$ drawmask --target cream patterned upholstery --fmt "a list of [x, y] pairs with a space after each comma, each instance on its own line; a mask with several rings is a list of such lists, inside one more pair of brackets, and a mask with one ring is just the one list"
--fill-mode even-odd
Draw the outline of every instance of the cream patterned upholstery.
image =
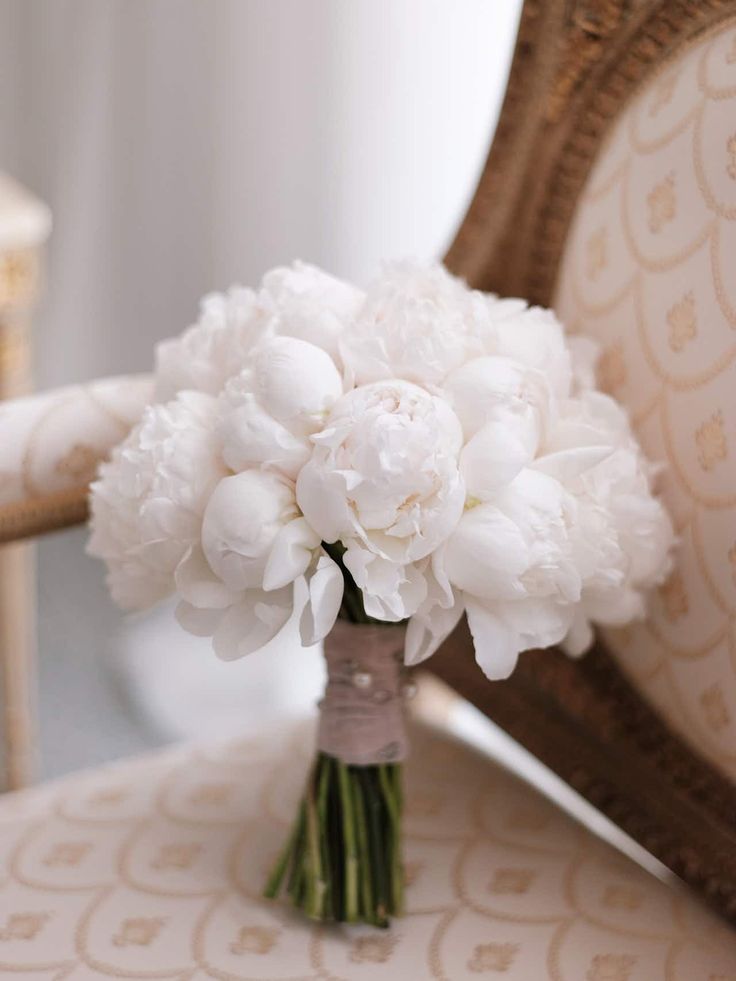
[[601, 339], [604, 351], [599, 367], [602, 384], [630, 408], [641, 441], [651, 458], [667, 462], [661, 485], [681, 538], [677, 568], [652, 603], [651, 617], [645, 625], [608, 635], [609, 645], [629, 675], [675, 729], [733, 780], [736, 774], [736, 275], [736, 20], [688, 48], [675, 63], [664, 66], [621, 115], [603, 149], [579, 201], [558, 284], [556, 308], [569, 327]]
[[0, 507], [85, 485], [94, 475], [97, 465], [122, 438], [139, 418], [151, 394], [151, 382], [147, 376], [129, 376], [102, 380], [84, 385], [69, 386], [52, 392], [0, 404]]
[[112, 978], [242, 981], [349, 981], [501, 978], [516, 981], [730, 981], [736, 980], [736, 936], [677, 887], [670, 889], [596, 839], [518, 779], [454, 738], [415, 726], [407, 779], [406, 847], [409, 913], [386, 932], [364, 927], [325, 928], [307, 924], [284, 907], [258, 898], [266, 872], [287, 831], [312, 750], [313, 733], [306, 723], [273, 734], [213, 745], [178, 748], [11, 795], [0, 800], [0, 976], [52, 981]]

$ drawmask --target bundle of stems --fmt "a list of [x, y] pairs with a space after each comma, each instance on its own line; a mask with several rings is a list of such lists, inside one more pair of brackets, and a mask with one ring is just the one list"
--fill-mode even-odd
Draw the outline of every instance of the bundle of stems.
[[[273, 899], [285, 891], [294, 905], [315, 921], [362, 922], [383, 928], [388, 927], [392, 916], [401, 915], [403, 907], [404, 875], [401, 853], [402, 770], [400, 762], [365, 765], [348, 764], [320, 751], [311, 770], [293, 829], [267, 883], [264, 895]], [[324, 547], [342, 569], [345, 580], [344, 598], [340, 616], [355, 623], [378, 623], [365, 614], [361, 594], [343, 565], [340, 546], [329, 545]]]

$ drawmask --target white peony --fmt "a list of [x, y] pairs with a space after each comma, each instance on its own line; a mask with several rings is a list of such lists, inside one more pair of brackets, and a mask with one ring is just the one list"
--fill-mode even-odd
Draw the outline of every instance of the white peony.
[[329, 411], [342, 393], [342, 380], [332, 359], [324, 350], [307, 341], [290, 337], [275, 337], [264, 343], [253, 355], [251, 366], [229, 381], [221, 398], [221, 417], [220, 430], [225, 461], [235, 472], [251, 466], [273, 468], [294, 479], [312, 451], [306, 436], [321, 429]]
[[296, 608], [301, 614], [301, 637], [307, 645], [321, 640], [334, 624], [342, 598], [343, 588], [342, 574], [336, 564], [322, 552], [320, 539], [297, 510], [292, 483], [276, 474], [249, 469], [239, 474], [224, 477], [213, 490], [203, 516], [200, 547], [193, 547], [177, 569], [176, 582], [181, 601], [176, 614], [183, 627], [199, 635], [212, 636], [215, 652], [226, 661], [255, 651], [277, 636]]
[[363, 592], [366, 612], [380, 619], [396, 621], [409, 617], [424, 599], [427, 585], [417, 562], [429, 555], [450, 535], [462, 513], [465, 491], [457, 463], [462, 441], [461, 424], [445, 401], [406, 381], [389, 381], [358, 387], [337, 401], [322, 432], [313, 436], [314, 451], [297, 480], [297, 501], [306, 519], [326, 543], [340, 541], [345, 548], [344, 563]]
[[[573, 629], [564, 644], [568, 653], [579, 656], [593, 641], [592, 622], [617, 627], [645, 616], [645, 593], [662, 582], [670, 571], [670, 556], [674, 535], [670, 519], [661, 503], [651, 492], [651, 468], [647, 464], [633, 435], [625, 412], [607, 395], [589, 390], [563, 406], [560, 420], [551, 437], [551, 452], [546, 462], [576, 499], [578, 510], [576, 533], [579, 539], [578, 551], [583, 587]], [[597, 446], [608, 450], [592, 467], [570, 469], [569, 460]], [[548, 462], [568, 459], [564, 467]]]
[[161, 342], [156, 348], [156, 400], [165, 402], [182, 390], [191, 389], [218, 395], [229, 380], [251, 365], [252, 356], [262, 343], [276, 336], [294, 337], [321, 348], [338, 361], [339, 336], [354, 317], [363, 300], [363, 292], [307, 263], [296, 262], [292, 266], [277, 268], [265, 274], [259, 291], [234, 286], [226, 293], [210, 293], [202, 299], [199, 320], [180, 336]]
[[453, 276], [441, 265], [403, 262], [387, 265], [378, 279], [368, 287], [365, 302], [354, 323], [342, 336], [341, 348], [344, 364], [359, 385], [383, 379], [398, 378], [428, 386], [439, 386], [447, 374], [470, 357], [480, 355], [492, 341], [493, 327], [489, 306], [484, 295], [470, 289], [459, 279]]
[[296, 262], [291, 266], [274, 269], [264, 276], [262, 284], [263, 291], [271, 298], [276, 312], [274, 329], [277, 334], [295, 337], [313, 344], [325, 350], [334, 360], [339, 362], [339, 341], [347, 325], [351, 324], [364, 300], [364, 293], [352, 285], [328, 274], [314, 266], [301, 262]]
[[211, 492], [225, 472], [214, 433], [217, 415], [217, 401], [209, 395], [187, 391], [168, 404], [151, 406], [123, 443], [114, 450], [110, 461], [102, 465], [99, 478], [91, 487], [92, 534], [88, 546], [89, 553], [104, 559], [108, 567], [108, 583], [114, 600], [124, 609], [141, 609], [174, 592], [174, 575], [179, 564], [200, 538], [203, 513]]
[[191, 389], [217, 396], [229, 378], [238, 373], [247, 365], [253, 348], [272, 331], [273, 305], [270, 295], [234, 286], [226, 294], [210, 293], [201, 300], [199, 320], [180, 336], [163, 341], [156, 348], [155, 395], [156, 401], [165, 402], [172, 398], [180, 391]]
[[[464, 609], [467, 614], [478, 661], [488, 678], [503, 678], [510, 674], [521, 651], [534, 647], [545, 647], [562, 641], [572, 625], [575, 606], [580, 597], [581, 579], [576, 565], [575, 540], [571, 534], [575, 513], [575, 502], [556, 480], [527, 467], [506, 484], [488, 495], [488, 501], [471, 501], [454, 533], [433, 557], [433, 576], [442, 588], [433, 590], [418, 613], [407, 638], [407, 660], [414, 664], [430, 655], [448, 634]], [[447, 610], [452, 611], [456, 620], [448, 619]]]

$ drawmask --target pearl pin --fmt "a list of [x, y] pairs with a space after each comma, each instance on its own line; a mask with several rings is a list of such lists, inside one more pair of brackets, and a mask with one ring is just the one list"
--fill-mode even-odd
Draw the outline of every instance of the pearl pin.
[[370, 688], [373, 683], [373, 677], [369, 672], [361, 671], [355, 671], [352, 675], [352, 684], [357, 688], [363, 690]]

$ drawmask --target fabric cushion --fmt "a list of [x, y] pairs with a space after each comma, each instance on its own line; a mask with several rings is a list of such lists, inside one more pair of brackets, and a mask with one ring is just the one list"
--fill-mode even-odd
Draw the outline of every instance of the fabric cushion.
[[508, 772], [456, 739], [418, 727], [412, 733], [413, 753], [407, 766], [406, 851], [409, 912], [387, 932], [363, 927], [325, 927], [307, 923], [283, 905], [260, 899], [264, 878], [287, 832], [312, 751], [312, 725], [299, 725], [277, 733], [217, 744], [187, 746], [75, 776], [0, 799], [0, 975], [29, 979], [154, 978], [259, 981], [365, 979], [413, 981], [499, 978], [529, 981], [723, 981], [736, 978], [736, 936], [678, 887], [667, 887], [605, 845]]

